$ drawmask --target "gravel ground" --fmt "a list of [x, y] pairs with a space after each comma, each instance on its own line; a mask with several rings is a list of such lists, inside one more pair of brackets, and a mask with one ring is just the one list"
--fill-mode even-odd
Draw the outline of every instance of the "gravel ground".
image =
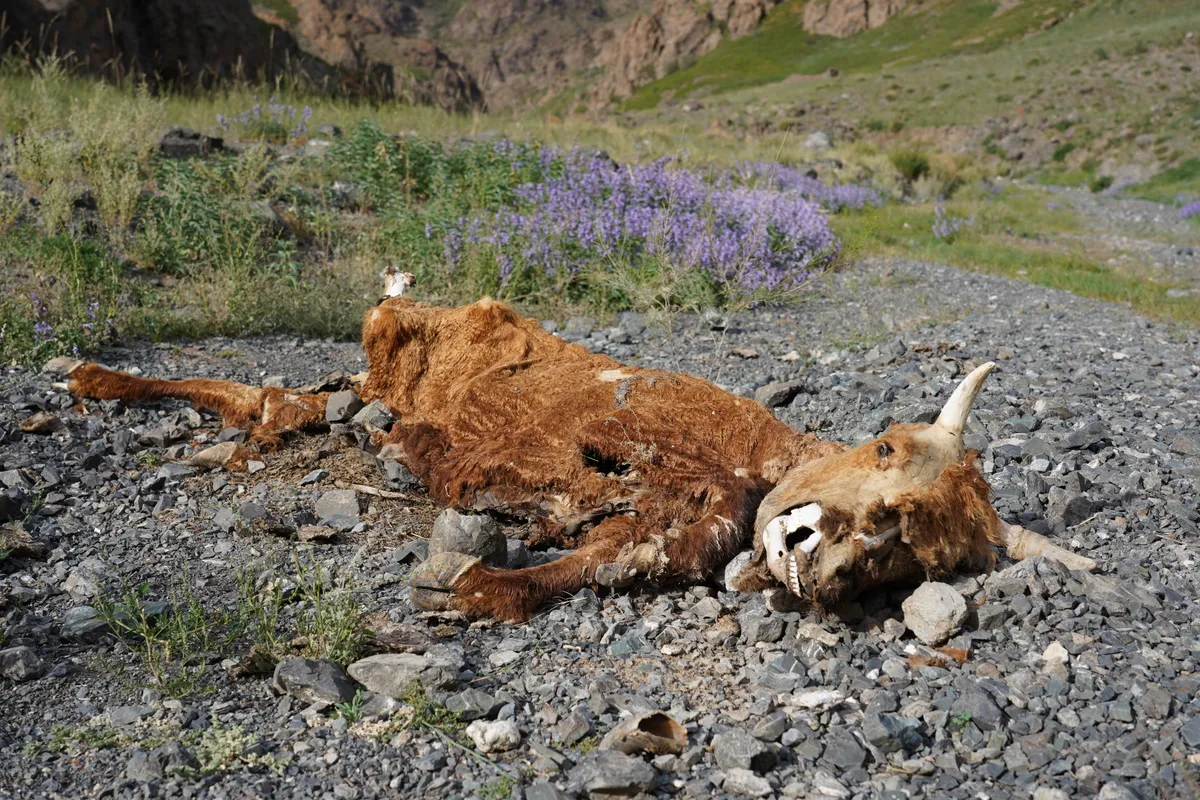
[[[998, 360], [967, 432], [1006, 519], [1020, 521], [1099, 561], [1096, 574], [1070, 573], [1040, 558], [952, 582], [968, 609], [961, 629], [942, 651], [923, 646], [904, 625], [906, 589], [873, 593], [827, 617], [801, 614], [774, 599], [728, 592], [721, 584], [601, 595], [585, 589], [522, 626], [477, 624], [413, 613], [404, 580], [420, 557], [438, 509], [354, 445], [364, 437], [353, 425], [302, 441], [252, 474], [194, 473], [177, 460], [221, 435], [214, 420], [172, 404], [134, 409], [94, 401], [77, 407], [42, 374], [6, 371], [0, 409], [0, 518], [16, 518], [45, 551], [15, 551], [0, 563], [0, 692], [0, 797], [364, 798], [381, 796], [524, 798], [630, 795], [721, 797], [1163, 798], [1200, 794], [1200, 638], [1197, 493], [1200, 486], [1200, 338], [1106, 305], [1030, 285], [906, 261], [875, 261], [829, 279], [810, 304], [784, 311], [762, 310], [727, 319], [679, 318], [669, 335], [624, 316], [615, 328], [567, 327], [587, 345], [642, 365], [692, 372], [747, 394], [772, 381], [798, 381], [803, 389], [778, 414], [793, 424], [850, 443], [935, 410], [967, 361]], [[401, 652], [349, 670], [374, 688], [421, 682], [431, 699], [477, 721], [465, 732], [430, 708], [361, 693], [359, 713], [331, 705], [354, 697], [355, 685], [331, 662], [288, 660], [277, 675], [240, 675], [248, 637], [203, 643], [170, 661], [171, 684], [156, 684], [136, 640], [117, 641], [93, 612], [125, 586], [139, 593], [129, 607], [159, 620], [182, 619], [190, 596], [212, 617], [276, 586], [287, 599], [313, 580], [316, 564], [352, 580], [383, 648]], [[357, 345], [277, 338], [134, 347], [106, 353], [105, 364], [161, 376], [216, 376], [306, 384], [335, 369], [356, 372], [364, 366]], [[650, 709], [665, 711], [687, 730], [683, 751], [638, 758], [596, 745], [617, 723]], [[62, 430], [23, 434], [18, 423], [44, 409], [62, 421]], [[554, 556], [523, 551], [520, 526], [509, 525], [511, 563]], [[280, 612], [284, 629], [313, 609], [311, 595]], [[402, 498], [344, 494], [355, 483], [401, 491]]]

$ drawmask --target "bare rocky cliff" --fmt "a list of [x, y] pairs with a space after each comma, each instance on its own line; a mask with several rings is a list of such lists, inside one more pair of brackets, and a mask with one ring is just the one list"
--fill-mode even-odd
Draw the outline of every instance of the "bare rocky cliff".
[[844, 37], [883, 25], [889, 18], [903, 9], [909, 0], [809, 0], [804, 9], [803, 25], [806, 31], [817, 34]]
[[626, 29], [608, 41], [594, 63], [603, 70], [601, 79], [592, 86], [591, 95], [594, 103], [603, 104], [614, 98], [628, 97], [637, 86], [665, 75], [688, 60], [712, 51], [726, 34], [734, 38], [754, 31], [774, 4], [774, 0], [717, 0], [709, 6], [701, 6], [689, 0], [656, 0], [652, 12], [635, 17]]

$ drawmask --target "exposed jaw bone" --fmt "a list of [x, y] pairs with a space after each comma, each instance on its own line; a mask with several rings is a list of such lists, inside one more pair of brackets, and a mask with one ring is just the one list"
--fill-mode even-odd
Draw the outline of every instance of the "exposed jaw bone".
[[[822, 534], [817, 528], [822, 515], [821, 507], [815, 503], [811, 503], [776, 517], [769, 522], [764, 532], [764, 544], [767, 555], [768, 568], [793, 594], [802, 595], [799, 576], [808, 563], [808, 558], [821, 542]], [[789, 553], [788, 542], [789, 536], [798, 532], [803, 533], [807, 532], [807, 536], [793, 546]]]
[[380, 274], [384, 284], [384, 296], [388, 298], [403, 296], [406, 290], [415, 283], [415, 276], [411, 273], [402, 271], [397, 267], [392, 265], [385, 268]]
[[856, 533], [856, 538], [860, 540], [868, 554], [875, 559], [881, 557], [891, 550], [901, 534], [901, 527], [896, 525], [874, 536], [868, 536], [864, 533]]

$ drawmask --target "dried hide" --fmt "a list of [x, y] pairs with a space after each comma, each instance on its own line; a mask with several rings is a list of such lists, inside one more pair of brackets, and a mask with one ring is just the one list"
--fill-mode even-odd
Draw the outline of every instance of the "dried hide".
[[[455, 608], [474, 616], [523, 621], [542, 603], [593, 582], [619, 587], [640, 578], [659, 582], [704, 580], [754, 538], [755, 557], [739, 580], [746, 591], [781, 584], [810, 601], [826, 605], [883, 582], [923, 579], [965, 566], [990, 567], [995, 545], [1017, 544], [1021, 550], [1085, 562], [1026, 531], [1001, 523], [988, 501], [989, 488], [962, 448], [960, 428], [990, 364], [980, 368], [960, 387], [935, 425], [895, 426], [879, 440], [851, 449], [791, 430], [760, 405], [691, 376], [628, 367], [552, 336], [502, 303], [487, 299], [456, 309], [431, 307], [402, 296], [411, 278], [394, 270], [387, 274], [387, 298], [366, 314], [362, 338], [370, 369], [359, 394], [364, 402], [382, 401], [401, 422], [380, 438], [381, 456], [397, 458], [425, 482], [432, 497], [451, 507], [534, 519], [538, 541], [576, 548], [555, 562], [520, 570], [494, 569], [461, 554], [443, 553], [422, 564], [413, 579], [412, 601], [423, 609]], [[79, 396], [137, 402], [175, 396], [221, 413], [227, 424], [250, 428], [252, 442], [266, 449], [280, 444], [283, 433], [323, 426], [325, 393], [299, 394], [210, 380], [165, 381], [133, 377], [90, 364], [70, 365], [69, 388]]]

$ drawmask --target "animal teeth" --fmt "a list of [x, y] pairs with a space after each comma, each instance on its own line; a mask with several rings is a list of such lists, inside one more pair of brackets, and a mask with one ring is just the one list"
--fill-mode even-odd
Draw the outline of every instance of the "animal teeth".
[[788, 557], [787, 566], [788, 581], [789, 589], [796, 595], [800, 597], [801, 593], [798, 575], [798, 564], [794, 555]]

